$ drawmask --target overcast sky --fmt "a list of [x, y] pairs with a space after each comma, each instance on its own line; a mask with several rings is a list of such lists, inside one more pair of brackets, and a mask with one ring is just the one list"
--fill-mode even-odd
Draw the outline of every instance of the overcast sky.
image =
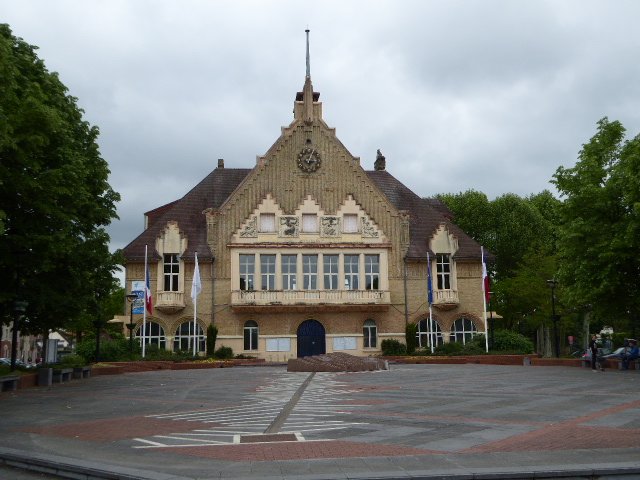
[[597, 120], [605, 116], [622, 122], [631, 137], [640, 133], [640, 2], [632, 0], [467, 1], [290, 1], [0, 0], [0, 22], [10, 24], [14, 34], [39, 47], [39, 56], [51, 71], [56, 71], [84, 110], [86, 119], [101, 130], [98, 144], [111, 169], [110, 185], [123, 196], [118, 208], [120, 219], [111, 225], [112, 249], [124, 247], [142, 231], [144, 212], [179, 198], [216, 167], [218, 158], [224, 158], [226, 168], [251, 168], [280, 135], [280, 127], [290, 124], [295, 93], [302, 89], [305, 72], [305, 27], [311, 29], [311, 73], [315, 91], [320, 91], [325, 121], [336, 129], [338, 137], [366, 169], [372, 169], [378, 148], [387, 158], [387, 170], [421, 196], [477, 189], [492, 198], [510, 192], [525, 196], [553, 187], [548, 183], [557, 167], [574, 165], [580, 148], [595, 132]]

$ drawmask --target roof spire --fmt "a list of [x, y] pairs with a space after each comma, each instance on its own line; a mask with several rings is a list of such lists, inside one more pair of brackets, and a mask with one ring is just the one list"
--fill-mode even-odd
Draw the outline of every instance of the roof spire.
[[306, 77], [310, 79], [310, 59], [309, 38], [309, 34], [310, 30], [308, 28], [305, 30], [306, 34]]

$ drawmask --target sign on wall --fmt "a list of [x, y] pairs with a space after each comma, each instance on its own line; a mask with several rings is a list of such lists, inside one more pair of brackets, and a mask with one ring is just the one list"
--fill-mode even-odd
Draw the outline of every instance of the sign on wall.
[[268, 338], [266, 341], [266, 350], [272, 352], [289, 352], [291, 348], [291, 343], [290, 338]]
[[333, 351], [346, 350], [356, 350], [356, 337], [333, 337]]

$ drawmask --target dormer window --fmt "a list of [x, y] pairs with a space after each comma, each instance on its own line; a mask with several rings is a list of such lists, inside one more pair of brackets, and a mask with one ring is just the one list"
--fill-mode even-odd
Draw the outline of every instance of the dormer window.
[[164, 268], [164, 291], [179, 291], [179, 259], [177, 254], [163, 254]]
[[267, 233], [272, 233], [276, 231], [275, 217], [275, 213], [261, 213], [260, 216], [260, 232]]
[[316, 214], [302, 214], [302, 231], [306, 233], [314, 233], [318, 232], [318, 219]]
[[449, 254], [437, 254], [436, 277], [437, 275], [437, 288], [440, 290], [451, 290], [451, 262]]

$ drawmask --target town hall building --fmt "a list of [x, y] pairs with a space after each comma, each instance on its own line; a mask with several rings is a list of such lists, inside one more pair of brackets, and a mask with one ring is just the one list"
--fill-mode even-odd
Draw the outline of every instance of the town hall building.
[[[295, 95], [293, 120], [252, 168], [225, 168], [224, 161], [183, 197], [145, 213], [145, 230], [124, 249], [127, 294], [135, 283], [145, 280], [145, 245], [147, 250], [154, 311], [146, 316], [146, 341], [168, 350], [189, 350], [193, 339], [194, 307], [191, 290], [197, 252], [202, 289], [197, 298], [196, 318], [197, 351], [204, 354], [206, 329], [211, 323], [218, 328], [216, 347], [229, 346], [236, 353], [275, 361], [337, 351], [363, 356], [380, 354], [383, 340], [392, 338], [404, 343], [407, 324], [418, 325], [418, 345], [424, 348], [448, 342], [464, 342], [485, 329], [482, 283], [481, 247], [453, 223], [450, 211], [436, 199], [423, 199], [397, 180], [389, 171], [399, 167], [377, 151], [374, 170], [363, 170], [359, 158], [353, 156], [323, 119], [319, 92], [313, 90], [308, 60], [303, 90]], [[428, 260], [431, 268], [433, 296], [430, 310], [427, 288]], [[135, 315], [135, 336], [142, 337], [142, 315]]]

